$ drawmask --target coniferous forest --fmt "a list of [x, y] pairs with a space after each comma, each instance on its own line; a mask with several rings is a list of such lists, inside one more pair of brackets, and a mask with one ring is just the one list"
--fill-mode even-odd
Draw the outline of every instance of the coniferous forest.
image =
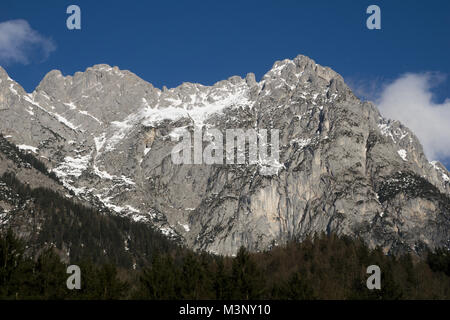
[[[45, 250], [35, 259], [25, 256], [25, 244], [10, 231], [0, 237], [0, 299], [123, 299], [183, 299], [194, 300], [198, 299], [241, 300], [268, 299], [296, 300], [301, 299], [450, 299], [450, 256], [447, 251], [440, 250], [428, 254], [427, 260], [417, 260], [408, 255], [398, 257], [386, 256], [379, 250], [370, 250], [361, 242], [350, 238], [324, 235], [298, 243], [294, 242], [262, 253], [250, 253], [242, 248], [234, 258], [213, 256], [205, 253], [199, 254], [180, 248], [169, 253], [159, 252], [154, 254], [148, 265], [136, 270], [124, 268], [111, 263], [96, 263], [89, 259], [70, 262], [79, 265], [81, 272], [81, 290], [69, 290], [66, 286], [66, 265], [52, 249]], [[377, 264], [382, 269], [381, 290], [368, 290], [366, 286], [366, 265]]]
[[[49, 189], [41, 188], [33, 189], [19, 181], [13, 173], [4, 173], [0, 180], [8, 192], [0, 193], [6, 198], [16, 197], [17, 207], [22, 209], [11, 215], [11, 227], [0, 232], [0, 300], [61, 299], [88, 300], [111, 299], [168, 300], [176, 299], [197, 300], [209, 299], [226, 300], [259, 300], [264, 299], [287, 300], [342, 299], [450, 299], [450, 255], [447, 249], [438, 249], [419, 258], [413, 255], [392, 256], [386, 255], [379, 249], [369, 249], [362, 240], [343, 236], [321, 234], [301, 241], [293, 241], [265, 252], [251, 253], [242, 247], [235, 257], [225, 257], [191, 251], [178, 243], [167, 239], [148, 225], [82, 205]], [[381, 290], [369, 290], [366, 285], [368, 276], [366, 268], [371, 265], [378, 265], [381, 270]], [[81, 289], [69, 290], [66, 285], [68, 265], [79, 265], [81, 272]], [[27, 235], [23, 240], [18, 234]]]

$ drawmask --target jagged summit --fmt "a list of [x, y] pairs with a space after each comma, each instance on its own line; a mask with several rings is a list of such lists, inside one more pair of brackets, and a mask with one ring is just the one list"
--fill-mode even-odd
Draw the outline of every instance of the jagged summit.
[[[305, 72], [309, 74], [315, 73], [319, 77], [329, 82], [333, 79], [340, 80], [343, 82], [343, 78], [337, 73], [330, 68], [321, 66], [315, 63], [315, 61], [304, 55], [299, 55], [292, 60], [288, 59], [280, 61], [276, 61], [271, 69], [263, 76], [262, 80], [267, 79], [274, 75], [284, 77], [290, 73], [300, 73]], [[124, 77], [125, 75], [132, 76], [141, 80], [145, 81], [133, 73], [127, 70], [122, 70], [115, 66], [113, 67], [107, 64], [97, 64], [87, 68], [83, 73], [79, 71], [72, 75], [63, 76], [60, 70], [52, 70], [46, 74], [37, 89], [38, 91], [40, 87], [45, 87], [47, 82], [53, 79], [63, 78], [73, 81], [74, 78], [79, 77], [86, 77], [91, 73], [100, 73], [114, 75], [120, 77]], [[233, 83], [239, 82], [243, 80], [240, 76], [230, 76], [227, 80], [219, 81], [212, 86], [214, 86], [226, 81]], [[167, 88], [167, 90], [174, 90], [189, 86], [206, 86], [197, 83], [184, 82], [180, 86], [173, 88]], [[249, 73], [245, 79], [252, 84], [257, 84], [254, 73]], [[150, 83], [148, 84], [152, 86], [154, 86]], [[99, 81], [101, 78], [97, 78]]]
[[[210, 86], [186, 82], [174, 88], [160, 90], [130, 72], [101, 64], [65, 77], [57, 71], [50, 72], [32, 94], [0, 84], [0, 131], [12, 141], [45, 160], [52, 170], [75, 195], [93, 203], [101, 203], [120, 215], [154, 225], [169, 237], [180, 239], [190, 247], [223, 254], [234, 254], [242, 244], [253, 250], [262, 250], [295, 237], [301, 238], [316, 232], [332, 232], [362, 237], [372, 246], [377, 245], [392, 253], [409, 251], [420, 252], [426, 247], [445, 246], [449, 244], [449, 213], [450, 175], [444, 167], [427, 159], [416, 136], [399, 122], [384, 119], [373, 104], [360, 101], [335, 71], [317, 64], [310, 58], [300, 55], [295, 58], [275, 62], [272, 68], [258, 82], [252, 73], [244, 77], [234, 76]], [[195, 130], [200, 128], [206, 132], [213, 128], [224, 132], [228, 129], [278, 129], [280, 133], [280, 159], [272, 164], [275, 174], [268, 176], [260, 174], [264, 164], [246, 165], [175, 165], [171, 160], [171, 152], [182, 129]]]

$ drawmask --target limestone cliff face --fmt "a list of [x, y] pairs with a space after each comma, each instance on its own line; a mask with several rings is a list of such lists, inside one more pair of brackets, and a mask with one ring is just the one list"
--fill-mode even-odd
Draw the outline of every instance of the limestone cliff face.
[[[292, 60], [278, 61], [258, 83], [252, 73], [245, 78], [233, 77], [209, 87], [198, 84], [185, 83], [176, 88], [160, 90], [129, 72], [103, 65], [98, 65], [65, 78], [59, 71], [51, 71], [32, 94], [28, 94], [0, 69], [0, 131], [16, 144], [39, 155], [77, 196], [110, 208], [118, 214], [156, 225], [167, 236], [177, 238], [192, 248], [233, 255], [242, 244], [253, 250], [262, 250], [292, 238], [300, 238], [321, 231], [362, 236], [371, 246], [380, 245], [388, 252], [420, 251], [427, 247], [448, 246], [450, 238], [450, 174], [440, 163], [428, 161], [418, 140], [413, 133], [399, 122], [384, 119], [373, 104], [360, 101], [346, 85], [340, 75], [304, 56], [299, 56]], [[215, 165], [199, 164], [175, 165], [170, 157], [181, 129], [202, 131], [206, 136], [211, 129], [238, 129], [279, 129], [280, 157], [273, 175], [260, 174], [267, 164]]]

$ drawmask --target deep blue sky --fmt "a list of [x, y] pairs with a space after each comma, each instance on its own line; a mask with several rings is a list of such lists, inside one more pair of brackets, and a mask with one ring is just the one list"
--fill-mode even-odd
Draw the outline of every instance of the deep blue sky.
[[[233, 75], [244, 75], [249, 72], [255, 72], [258, 80], [277, 60], [292, 58], [301, 53], [311, 57], [319, 64], [329, 66], [341, 74], [351, 83], [377, 83], [394, 79], [406, 72], [438, 71], [445, 76], [450, 75], [450, 1], [351, 0], [307, 1], [294, 0], [252, 1], [248, 0], [234, 1], [153, 1], [131, 0], [124, 1], [102, 0], [42, 0], [38, 1], [2, 0], [0, 4], [0, 22], [13, 19], [26, 19], [32, 28], [53, 39], [57, 48], [46, 61], [35, 61], [27, 65], [13, 64], [4, 66], [12, 78], [21, 83], [27, 91], [32, 91], [47, 72], [52, 69], [59, 69], [65, 74], [73, 74], [95, 64], [104, 63], [130, 70], [158, 87], [174, 87], [185, 81], [212, 84]], [[66, 27], [66, 7], [71, 4], [80, 5], [82, 12], [82, 31], [69, 31]], [[367, 18], [366, 9], [371, 4], [380, 5], [382, 15], [382, 30], [367, 30], [365, 22]], [[450, 81], [446, 80], [435, 89], [436, 101], [441, 102], [450, 95]]]

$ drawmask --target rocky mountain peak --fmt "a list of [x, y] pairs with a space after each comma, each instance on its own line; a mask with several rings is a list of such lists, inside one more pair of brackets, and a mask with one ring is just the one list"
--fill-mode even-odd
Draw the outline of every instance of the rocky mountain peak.
[[[425, 247], [448, 246], [450, 231], [448, 215], [450, 188], [449, 173], [442, 165], [428, 161], [416, 136], [399, 122], [383, 118], [373, 104], [360, 101], [335, 71], [317, 64], [310, 58], [300, 55], [292, 60], [277, 61], [259, 82], [251, 72], [244, 78], [235, 76], [208, 86], [195, 83], [184, 83], [178, 87], [158, 89], [128, 71], [100, 64], [66, 78], [57, 71], [50, 72], [31, 96], [14, 87], [10, 91], [9, 84], [0, 91], [0, 103], [8, 107], [1, 115], [0, 130], [14, 142], [43, 158], [51, 169], [76, 196], [94, 204], [100, 203], [119, 215], [153, 225], [169, 237], [179, 239], [192, 248], [223, 254], [234, 254], [242, 244], [253, 250], [262, 250], [295, 237], [300, 239], [317, 232], [332, 232], [362, 237], [372, 246], [381, 246], [387, 252], [421, 252]], [[212, 128], [225, 132], [229, 129], [279, 129], [279, 159], [269, 165], [262, 162], [250, 165], [222, 164], [173, 164], [171, 152], [183, 130], [200, 130], [207, 135]], [[263, 174], [269, 166], [271, 175]]]
[[329, 85], [332, 83], [339, 83], [339, 86], [346, 87], [343, 79], [341, 75], [329, 68], [319, 65], [313, 60], [303, 55], [299, 55], [292, 60], [288, 59], [280, 61], [276, 61], [273, 66], [272, 69], [267, 72], [263, 79], [277, 78], [278, 77], [287, 80], [291, 78], [296, 78], [305, 81], [317, 83], [319, 79], [323, 80], [325, 84]]

